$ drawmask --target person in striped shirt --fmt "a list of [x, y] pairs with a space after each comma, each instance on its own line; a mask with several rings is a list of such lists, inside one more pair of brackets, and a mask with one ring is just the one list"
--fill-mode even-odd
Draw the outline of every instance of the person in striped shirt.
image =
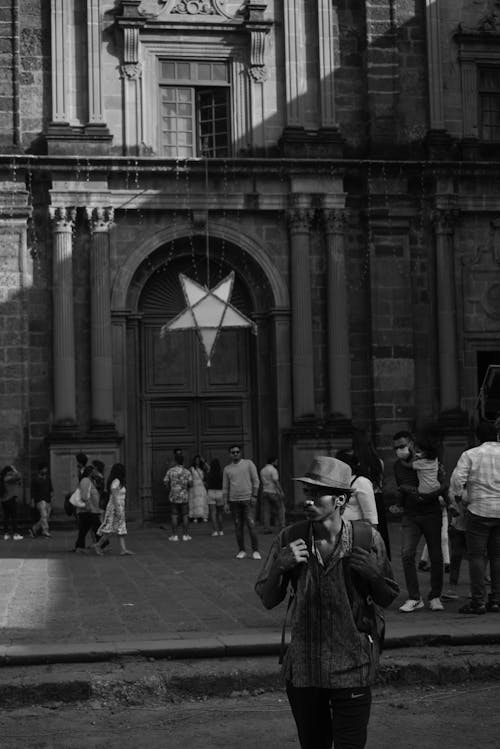
[[[471, 601], [459, 609], [460, 614], [483, 614], [487, 611], [500, 613], [500, 417], [494, 422], [494, 433], [487, 434], [484, 442], [484, 431], [492, 428], [490, 423], [480, 423], [477, 430], [477, 436], [481, 444], [462, 453], [452, 474], [450, 482], [450, 491], [452, 496], [460, 496], [467, 483], [467, 498], [465, 506], [465, 526], [467, 549], [469, 557], [469, 569], [471, 588]], [[485, 573], [488, 559], [490, 563], [491, 585], [491, 594], [486, 598]]]

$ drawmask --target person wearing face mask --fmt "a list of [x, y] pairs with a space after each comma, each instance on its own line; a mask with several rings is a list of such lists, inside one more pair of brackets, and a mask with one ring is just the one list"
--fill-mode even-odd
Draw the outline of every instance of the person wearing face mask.
[[[274, 539], [255, 586], [256, 592], [267, 609], [275, 607], [286, 597], [288, 586], [294, 588], [290, 644], [285, 655], [282, 674], [302, 749], [332, 749], [362, 749], [366, 744], [371, 702], [371, 685], [375, 679], [381, 643], [380, 632], [366, 626], [370, 615], [366, 610], [367, 605], [389, 606], [400, 590], [394, 580], [382, 537], [368, 522], [344, 520], [343, 513], [351, 493], [352, 472], [347, 464], [333, 457], [316, 456], [304, 476], [294, 479], [301, 483], [306, 497], [305, 508], [306, 520], [286, 527]], [[364, 531], [361, 546], [360, 523]]]
[[431, 588], [428, 595], [428, 606], [433, 611], [440, 611], [444, 609], [441, 599], [443, 583], [443, 556], [441, 543], [442, 511], [439, 497], [446, 494], [446, 485], [443, 467], [439, 463], [438, 472], [439, 487], [434, 491], [423, 494], [419, 492], [419, 476], [412, 466], [412, 461], [415, 456], [415, 444], [413, 436], [408, 432], [402, 431], [393, 435], [393, 445], [397, 458], [394, 464], [394, 475], [399, 493], [399, 504], [402, 511], [402, 546], [401, 553], [408, 598], [399, 610], [403, 613], [409, 613], [425, 607], [420, 593], [416, 562], [416, 553], [418, 545], [423, 535], [427, 544], [431, 567], [430, 576]]

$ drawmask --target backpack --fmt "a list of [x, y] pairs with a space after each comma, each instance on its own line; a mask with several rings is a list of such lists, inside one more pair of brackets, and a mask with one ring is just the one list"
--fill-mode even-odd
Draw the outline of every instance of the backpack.
[[[349, 599], [358, 631], [366, 634], [377, 643], [379, 654], [383, 649], [385, 634], [385, 619], [382, 608], [375, 603], [371, 597], [369, 584], [361, 576], [350, 569], [349, 557], [343, 557], [342, 562], [347, 594]], [[353, 532], [352, 547], [358, 546], [370, 552], [372, 539], [372, 526], [368, 521], [362, 520], [351, 521]], [[308, 539], [311, 537], [311, 521], [301, 521], [285, 529], [282, 536], [282, 548], [298, 538]], [[291, 589], [283, 624], [279, 662], [282, 663], [286, 647], [285, 642], [286, 627], [289, 611], [294, 599], [300, 567], [295, 567], [290, 576]], [[359, 607], [353, 608], [354, 590], [356, 590], [361, 599]]]

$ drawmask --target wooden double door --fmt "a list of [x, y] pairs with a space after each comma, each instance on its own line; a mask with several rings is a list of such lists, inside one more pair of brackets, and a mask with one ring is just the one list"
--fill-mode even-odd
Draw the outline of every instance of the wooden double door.
[[218, 457], [222, 466], [229, 462], [228, 446], [234, 442], [241, 443], [247, 456], [252, 457], [253, 430], [251, 333], [246, 329], [220, 331], [210, 368], [206, 364], [204, 353], [196, 333], [192, 330], [171, 332], [164, 339], [160, 338], [160, 329], [164, 321], [145, 316], [142, 327], [142, 392], [143, 433], [145, 438], [145, 460], [151, 471], [152, 514], [158, 519], [167, 515], [167, 502], [162, 480], [167, 470], [172, 464], [174, 448], [182, 448], [185, 456], [185, 465], [189, 466], [194, 456], [199, 453], [208, 461]]

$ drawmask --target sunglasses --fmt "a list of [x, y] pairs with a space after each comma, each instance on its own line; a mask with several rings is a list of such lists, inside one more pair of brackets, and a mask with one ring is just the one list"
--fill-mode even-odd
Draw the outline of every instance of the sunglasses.
[[234, 455], [240, 454], [240, 450], [231, 450], [230, 453]]

